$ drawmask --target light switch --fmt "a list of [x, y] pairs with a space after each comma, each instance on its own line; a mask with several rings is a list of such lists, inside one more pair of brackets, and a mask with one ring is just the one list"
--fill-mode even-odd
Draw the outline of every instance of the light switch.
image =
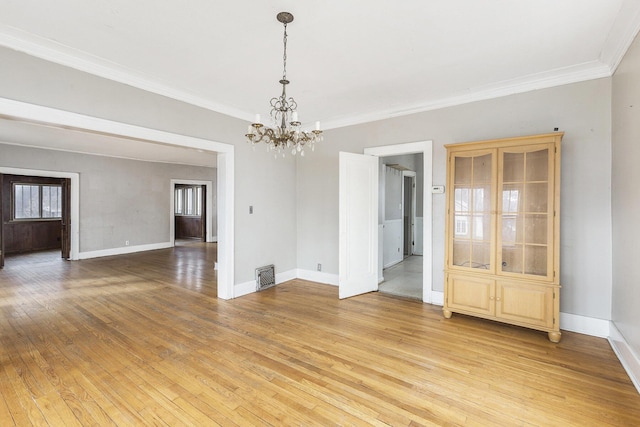
[[253, 206], [249, 206], [249, 214], [253, 214]]

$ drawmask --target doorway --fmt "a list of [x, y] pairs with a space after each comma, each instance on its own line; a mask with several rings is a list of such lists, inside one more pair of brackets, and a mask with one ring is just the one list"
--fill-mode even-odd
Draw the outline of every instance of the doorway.
[[[213, 151], [217, 153], [217, 195], [220, 207], [217, 218], [218, 262], [218, 298], [229, 299], [234, 297], [234, 157], [235, 147], [230, 144], [157, 130], [89, 116], [8, 99], [0, 97], [0, 115], [5, 119], [31, 124], [36, 124], [55, 128], [141, 141], [145, 141], [205, 151]], [[79, 259], [79, 173], [54, 172], [50, 175], [71, 178], [71, 243], [70, 260]], [[24, 170], [0, 166], [0, 173], [24, 173]]]
[[69, 260], [78, 259], [77, 223], [78, 209], [78, 187], [79, 175], [74, 173], [0, 167], [0, 268], [4, 267], [7, 257], [17, 260], [26, 259], [25, 254], [30, 254], [28, 262], [61, 259]]
[[403, 174], [403, 188], [402, 186], [403, 197], [402, 201], [403, 207], [403, 255], [405, 259], [414, 254], [415, 240], [416, 236], [414, 234], [416, 215], [416, 172], [405, 171]]
[[[378, 217], [378, 221], [369, 221], [365, 223], [349, 213], [361, 211], [378, 213], [378, 201], [379, 183], [375, 172], [376, 180], [368, 179], [371, 173], [362, 173], [360, 179], [357, 174], [350, 175], [342, 172], [350, 170], [351, 164], [359, 159], [374, 158], [377, 164], [379, 157], [421, 153], [424, 171], [422, 182], [422, 196], [416, 205], [422, 205], [423, 219], [415, 225], [416, 232], [422, 236], [422, 277], [422, 302], [432, 303], [432, 202], [430, 190], [432, 185], [432, 141], [417, 142], [376, 147], [366, 148], [363, 155], [340, 152], [340, 169], [339, 238], [339, 281], [340, 295], [353, 295], [378, 290], [378, 283], [368, 283], [377, 279], [365, 274], [373, 268], [378, 271], [378, 281], [382, 276], [382, 260], [379, 243], [382, 226]], [[371, 235], [377, 241], [369, 246], [376, 247], [376, 253], [367, 255], [366, 260], [360, 255], [358, 241], [371, 241]], [[365, 207], [353, 206], [357, 198], [361, 204], [369, 204]], [[358, 194], [376, 194], [376, 197], [359, 197]], [[360, 277], [361, 280], [349, 280], [350, 277]]]
[[174, 223], [174, 239], [177, 241], [181, 240], [188, 241], [188, 240], [206, 242], [207, 228], [206, 190], [206, 186], [198, 184], [179, 184], [175, 183], [173, 187], [174, 197], [173, 221]]
[[[422, 187], [424, 179], [423, 153], [401, 155], [381, 157], [380, 190], [380, 197], [379, 222], [382, 226], [381, 250], [383, 262], [382, 270], [379, 274], [379, 283], [378, 290], [385, 293], [414, 299], [423, 300], [423, 294], [422, 259], [420, 250], [415, 247], [421, 248], [423, 235], [415, 233], [416, 227], [416, 193], [423, 193]], [[422, 220], [422, 207], [420, 206], [418, 219]]]
[[[170, 185], [170, 228], [169, 233], [172, 245], [175, 245], [176, 241], [184, 238], [193, 239], [198, 239], [203, 242], [217, 242], [218, 226], [221, 213], [218, 208], [218, 189], [213, 181], [177, 179], [172, 179]], [[191, 230], [178, 230], [181, 222], [184, 226], [187, 221], [191, 223], [186, 225]], [[189, 205], [189, 197], [191, 197], [191, 205]], [[216, 175], [220, 174], [219, 169]]]

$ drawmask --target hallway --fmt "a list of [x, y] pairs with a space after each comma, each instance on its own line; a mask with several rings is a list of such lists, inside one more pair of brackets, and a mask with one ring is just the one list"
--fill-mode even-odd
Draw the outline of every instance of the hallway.
[[414, 255], [406, 258], [401, 262], [384, 270], [383, 273], [384, 281], [378, 285], [379, 292], [415, 299], [423, 300], [423, 279], [422, 270], [423, 256]]

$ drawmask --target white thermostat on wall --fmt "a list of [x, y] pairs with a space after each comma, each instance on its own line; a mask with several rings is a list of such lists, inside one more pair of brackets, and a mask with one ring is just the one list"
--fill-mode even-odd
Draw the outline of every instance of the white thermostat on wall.
[[436, 186], [432, 186], [432, 194], [443, 194], [445, 191], [445, 186], [443, 185], [434, 185]]

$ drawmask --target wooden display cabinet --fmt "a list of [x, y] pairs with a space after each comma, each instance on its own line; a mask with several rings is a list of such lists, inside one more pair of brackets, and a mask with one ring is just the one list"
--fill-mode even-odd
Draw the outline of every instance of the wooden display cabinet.
[[443, 312], [447, 319], [456, 312], [546, 331], [551, 342], [559, 342], [561, 335], [559, 327], [559, 266], [560, 146], [563, 132], [531, 136], [447, 145], [447, 198], [445, 268], [445, 298]]

